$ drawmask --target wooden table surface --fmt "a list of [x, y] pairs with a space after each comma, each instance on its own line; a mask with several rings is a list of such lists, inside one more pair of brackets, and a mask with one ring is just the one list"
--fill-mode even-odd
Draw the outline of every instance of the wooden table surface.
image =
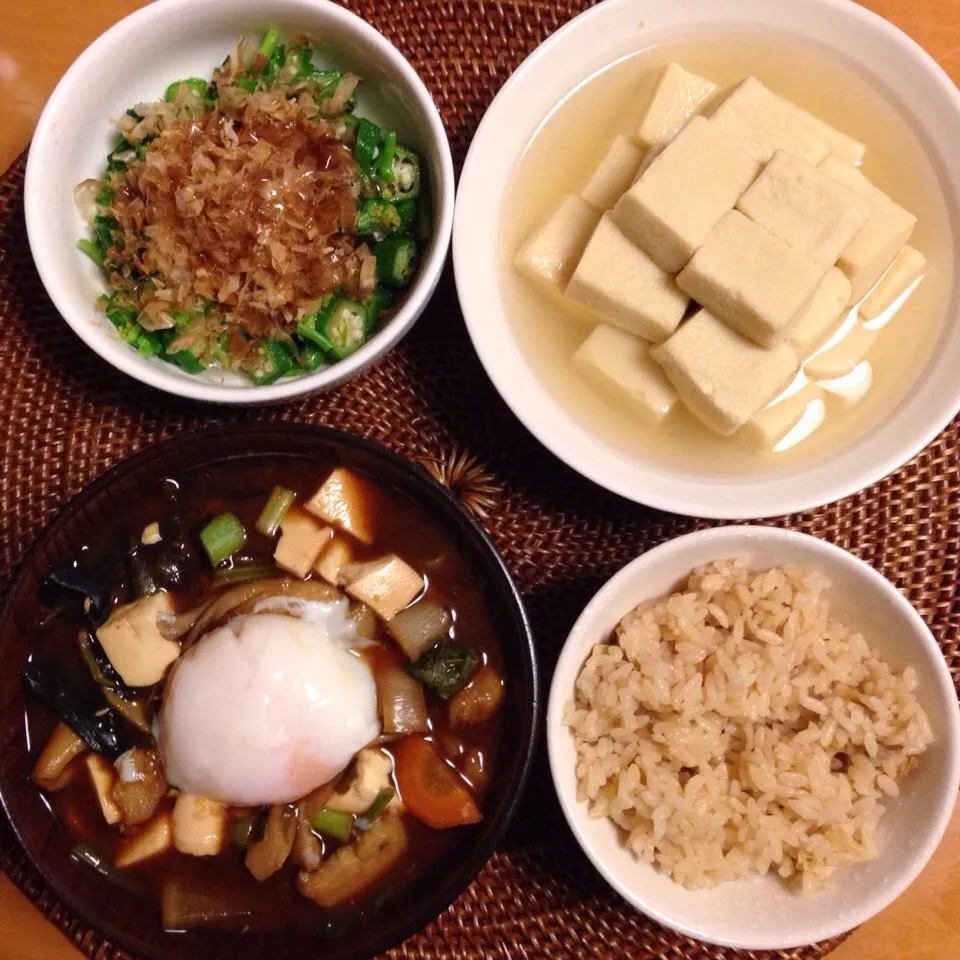
[[[141, 0], [19, 0], [2, 0], [3, 11], [0, 17], [0, 101], [4, 104], [0, 129], [0, 169], [5, 169], [27, 145], [34, 125], [46, 99], [63, 72], [87, 44], [119, 18], [143, 4]], [[863, 926], [830, 956], [830, 960], [953, 960], [960, 957], [960, 804], [934, 858], [914, 885], [886, 911]], [[865, 4], [894, 23], [920, 43], [960, 85], [960, 0], [866, 0]], [[81, 956], [0, 873], [0, 960], [78, 960]]]

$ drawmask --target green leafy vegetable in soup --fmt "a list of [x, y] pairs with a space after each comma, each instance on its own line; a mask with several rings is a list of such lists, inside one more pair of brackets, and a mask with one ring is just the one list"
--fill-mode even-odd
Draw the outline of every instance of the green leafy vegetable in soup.
[[420, 157], [398, 142], [397, 134], [354, 114], [359, 76], [315, 66], [313, 48], [304, 42], [284, 43], [277, 30], [269, 30], [252, 56], [241, 41], [209, 79], [190, 77], [169, 82], [160, 100], [136, 105], [118, 120], [119, 139], [107, 157], [103, 177], [79, 184], [76, 198], [92, 229], [78, 244], [104, 273], [108, 291], [97, 302], [122, 339], [145, 357], [157, 357], [193, 374], [212, 367], [238, 372], [258, 386], [342, 360], [360, 348], [386, 318], [397, 292], [413, 282], [428, 215]]

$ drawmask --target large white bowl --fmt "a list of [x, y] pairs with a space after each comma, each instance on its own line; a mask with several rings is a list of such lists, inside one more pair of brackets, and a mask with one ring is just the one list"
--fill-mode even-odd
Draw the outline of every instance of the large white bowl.
[[960, 379], [955, 375], [960, 356], [960, 291], [953, 289], [949, 324], [912, 392], [885, 421], [852, 442], [826, 464], [813, 464], [757, 481], [747, 476], [718, 479], [692, 461], [681, 471], [615, 449], [590, 432], [560, 406], [525, 359], [511, 326], [498, 253], [501, 201], [522, 154], [547, 114], [574, 88], [603, 67], [635, 51], [709, 32], [767, 29], [826, 47], [870, 78], [918, 131], [938, 172], [954, 237], [960, 234], [960, 93], [939, 66], [911, 39], [882, 18], [848, 0], [671, 0], [608, 0], [567, 24], [529, 56], [496, 96], [474, 139], [460, 179], [454, 229], [454, 260], [457, 288], [470, 335], [490, 378], [513, 411], [536, 438], [574, 469], [606, 488], [638, 502], [687, 515], [740, 519], [784, 514], [827, 503], [862, 489], [902, 465], [934, 438], [960, 409]]
[[[447, 254], [453, 217], [454, 179], [449, 144], [437, 109], [426, 87], [400, 52], [364, 20], [327, 0], [157, 0], [115, 24], [84, 51], [59, 82], [42, 113], [30, 148], [25, 181], [25, 213], [30, 247], [43, 283], [58, 311], [83, 341], [114, 366], [147, 384], [180, 396], [221, 403], [248, 404], [275, 402], [332, 388], [385, 354], [410, 330], [434, 292]], [[420, 152], [428, 167], [434, 213], [432, 239], [414, 282], [394, 316], [369, 342], [347, 359], [322, 370], [256, 388], [238, 376], [208, 370], [194, 376], [156, 358], [145, 359], [123, 342], [93, 305], [105, 287], [99, 270], [75, 245], [88, 231], [74, 203], [74, 187], [85, 179], [100, 176], [116, 135], [111, 121], [137, 102], [156, 100], [172, 80], [192, 76], [209, 77], [243, 35], [253, 41], [272, 26], [289, 36], [306, 35], [329, 64], [362, 75], [358, 112], [391, 129]]]
[[[578, 842], [608, 883], [637, 909], [680, 932], [715, 943], [746, 949], [779, 949], [834, 937], [860, 924], [892, 902], [911, 883], [932, 855], [948, 824], [960, 785], [960, 713], [955, 690], [941, 651], [921, 617], [893, 585], [866, 564], [840, 548], [810, 536], [770, 527], [730, 526], [690, 534], [661, 545], [631, 562], [605, 584], [581, 614], [564, 645], [552, 683], [547, 709], [547, 733], [551, 772], [564, 814]], [[729, 882], [708, 890], [689, 891], [638, 859], [623, 845], [611, 820], [587, 818], [585, 805], [577, 802], [573, 737], [562, 721], [563, 704], [572, 699], [576, 677], [594, 644], [611, 640], [617, 621], [640, 602], [670, 593], [694, 567], [716, 559], [742, 557], [755, 570], [790, 562], [821, 571], [831, 580], [830, 600], [842, 621], [862, 633], [883, 658], [900, 668], [913, 664], [919, 679], [917, 695], [930, 720], [936, 740], [902, 784], [900, 798], [884, 800], [886, 811], [880, 826], [880, 857], [837, 872], [825, 891], [805, 895], [792, 892], [772, 876]]]

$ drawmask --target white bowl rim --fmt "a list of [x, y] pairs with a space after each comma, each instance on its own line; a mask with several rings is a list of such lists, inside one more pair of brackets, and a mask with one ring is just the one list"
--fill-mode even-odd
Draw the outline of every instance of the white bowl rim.
[[[867, 488], [907, 463], [937, 437], [960, 412], [960, 380], [956, 384], [948, 401], [944, 402], [940, 413], [930, 418], [924, 428], [892, 445], [894, 449], [845, 483], [824, 483], [821, 491], [811, 486], [804, 492], [769, 500], [759, 507], [748, 496], [740, 503], [716, 505], [707, 501], [637, 490], [637, 481], [610, 476], [597, 462], [594, 449], [579, 450], [559, 432], [552, 435], [524, 404], [522, 385], [503, 370], [499, 354], [483, 336], [488, 322], [487, 311], [473, 308], [463, 289], [470, 265], [466, 260], [466, 238], [470, 229], [465, 211], [470, 198], [471, 177], [487, 129], [496, 129], [512, 91], [559, 42], [589, 19], [604, 15], [611, 7], [634, 4], [637, 0], [607, 0], [579, 14], [551, 35], [524, 60], [503, 85], [485, 113], [475, 133], [461, 171], [453, 233], [454, 274], [462, 312], [476, 352], [495, 388], [524, 427], [548, 450], [581, 475], [613, 493], [653, 508], [687, 516], [729, 520], [754, 520], [797, 513], [831, 503]], [[960, 117], [960, 91], [940, 65], [914, 39], [877, 13], [849, 0], [804, 0], [799, 6], [827, 8], [886, 35], [912, 54], [915, 62], [954, 104]], [[649, 473], [669, 472], [669, 468], [650, 465]], [[747, 479], [735, 477], [735, 484]], [[530, 378], [536, 382], [538, 377], [531, 373]]]
[[[553, 786], [565, 818], [578, 844], [605, 881], [630, 904], [659, 923], [685, 935], [722, 946], [750, 950], [790, 949], [810, 942], [757, 943], [713, 936], [644, 904], [642, 896], [618, 882], [580, 830], [580, 820], [585, 818], [585, 807], [564, 784], [564, 776], [570, 772], [560, 770], [557, 755], [560, 738], [570, 736], [562, 720], [563, 707], [570, 693], [560, 683], [573, 666], [575, 676], [589, 649], [583, 642], [598, 612], [603, 609], [607, 597], [632, 581], [636, 571], [693, 541], [704, 543], [715, 542], [718, 558], [726, 551], [736, 552], [736, 542], [743, 546], [750, 538], [777, 541], [786, 546], [803, 542], [848, 564], [898, 608], [914, 626], [925, 656], [932, 662], [941, 694], [956, 702], [956, 690], [941, 649], [925, 621], [903, 594], [877, 570], [850, 552], [830, 542], [803, 532], [765, 525], [723, 525], [682, 535], [664, 542], [639, 555], [606, 581], [584, 608], [564, 642], [551, 683], [547, 702], [546, 725], [548, 756]], [[818, 932], [818, 941], [842, 935], [883, 910], [906, 890], [924, 868], [938, 846], [953, 816], [953, 805], [944, 805], [930, 826], [920, 855], [914, 860], [914, 868], [898, 875], [897, 881], [869, 901], [869, 906], [853, 924], [841, 921]], [[960, 749], [949, 750], [950, 764], [947, 774], [953, 796], [960, 790]], [[960, 746], [960, 707], [947, 715], [947, 740]], [[636, 603], [653, 598], [638, 597]]]
[[[37, 206], [43, 185], [38, 167], [53, 123], [60, 112], [74, 78], [86, 71], [128, 34], [177, 14], [178, 10], [223, 6], [223, 0], [155, 0], [115, 22], [80, 53], [55, 86], [38, 120], [29, 149], [25, 175], [24, 210], [29, 244], [40, 278], [58, 313], [88, 347], [116, 368], [143, 383], [180, 397], [222, 404], [268, 404], [314, 393], [340, 384], [387, 353], [409, 332], [436, 290], [450, 246], [454, 213], [455, 181], [451, 149], [439, 111], [427, 87], [404, 55], [381, 33], [355, 13], [328, 0], [282, 0], [283, 6], [338, 22], [377, 49], [412, 92], [440, 157], [440, 170], [431, 170], [432, 179], [436, 180], [439, 201], [434, 210], [433, 234], [429, 255], [421, 261], [415, 283], [389, 323], [355, 353], [322, 371], [312, 372], [264, 386], [225, 386], [179, 376], [157, 365], [137, 363], [139, 357], [132, 348], [107, 357], [101, 350], [97, 327], [85, 316], [76, 316], [70, 301], [61, 295], [57, 268], [33, 242], [37, 231], [30, 228], [40, 215]], [[271, 2], [263, 2], [267, 11]]]

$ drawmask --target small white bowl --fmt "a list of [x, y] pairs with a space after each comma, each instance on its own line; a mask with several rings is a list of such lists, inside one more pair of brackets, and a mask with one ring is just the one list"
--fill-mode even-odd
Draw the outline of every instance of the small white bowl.
[[[271, 403], [322, 391], [338, 385], [386, 353], [408, 332], [424, 309], [437, 286], [449, 246], [453, 218], [454, 182], [450, 148], [439, 114], [427, 88], [400, 52], [363, 19], [327, 0], [157, 0], [115, 24], [84, 51], [61, 79], [40, 117], [30, 149], [25, 181], [25, 214], [30, 247], [42, 281], [58, 311], [87, 345], [117, 368], [147, 384], [183, 397], [229, 404]], [[358, 93], [361, 114], [398, 132], [399, 141], [409, 143], [425, 158], [433, 200], [433, 236], [414, 281], [394, 316], [370, 341], [350, 357], [327, 368], [265, 386], [252, 386], [239, 376], [210, 370], [194, 376], [155, 358], [145, 359], [123, 341], [94, 305], [105, 286], [99, 270], [75, 245], [88, 231], [74, 203], [74, 187], [85, 179], [101, 176], [116, 134], [112, 121], [135, 103], [158, 99], [172, 80], [191, 76], [210, 77], [242, 35], [252, 41], [274, 26], [288, 36], [309, 36], [330, 65], [356, 72], [364, 81]]]
[[498, 94], [477, 131], [459, 181], [453, 244], [457, 289], [471, 338], [490, 378], [510, 408], [537, 439], [571, 467], [598, 484], [629, 499], [675, 513], [727, 519], [747, 519], [796, 512], [847, 496], [891, 473], [931, 441], [960, 410], [960, 379], [955, 375], [960, 354], [960, 285], [955, 276], [947, 321], [929, 364], [916, 380], [914, 388], [885, 420], [864, 431], [827, 461], [803, 463], [759, 479], [746, 475], [719, 478], [693, 455], [683, 469], [613, 447], [564, 410], [517, 345], [500, 258], [502, 202], [522, 154], [546, 117], [566, 95], [602, 68], [634, 52], [709, 34], [768, 31], [827, 49], [862, 74], [895, 105], [921, 137], [939, 177], [955, 246], [960, 222], [960, 93], [946, 74], [915, 42], [879, 16], [848, 0], [804, 0], [800, 3], [754, 0], [608, 0], [577, 17], [545, 42], [518, 68]]
[[[676, 931], [711, 942], [742, 949], [781, 949], [819, 941], [844, 933], [879, 912], [907, 888], [931, 857], [950, 820], [960, 783], [960, 713], [953, 684], [941, 651], [921, 617], [891, 583], [866, 564], [840, 548], [807, 535], [770, 527], [730, 526], [689, 534], [654, 548], [630, 563], [605, 584], [583, 611], [565, 643], [553, 679], [547, 709], [547, 739], [553, 781], [565, 816], [578, 842], [606, 881], [635, 908]], [[814, 894], [794, 893], [772, 876], [728, 882], [707, 890], [689, 891], [635, 856], [623, 845], [611, 820], [587, 818], [586, 805], [576, 801], [575, 753], [572, 735], [562, 721], [563, 705], [573, 697], [575, 679], [594, 644], [609, 641], [619, 620], [640, 602], [671, 593], [693, 568], [714, 560], [738, 557], [755, 569], [790, 563], [821, 571], [831, 580], [830, 601], [842, 621], [862, 634], [887, 661], [901, 669], [913, 664], [918, 676], [917, 695], [930, 720], [936, 738], [915, 769], [901, 783], [901, 797], [884, 800], [886, 811], [880, 823], [880, 857], [836, 872], [825, 890]]]

